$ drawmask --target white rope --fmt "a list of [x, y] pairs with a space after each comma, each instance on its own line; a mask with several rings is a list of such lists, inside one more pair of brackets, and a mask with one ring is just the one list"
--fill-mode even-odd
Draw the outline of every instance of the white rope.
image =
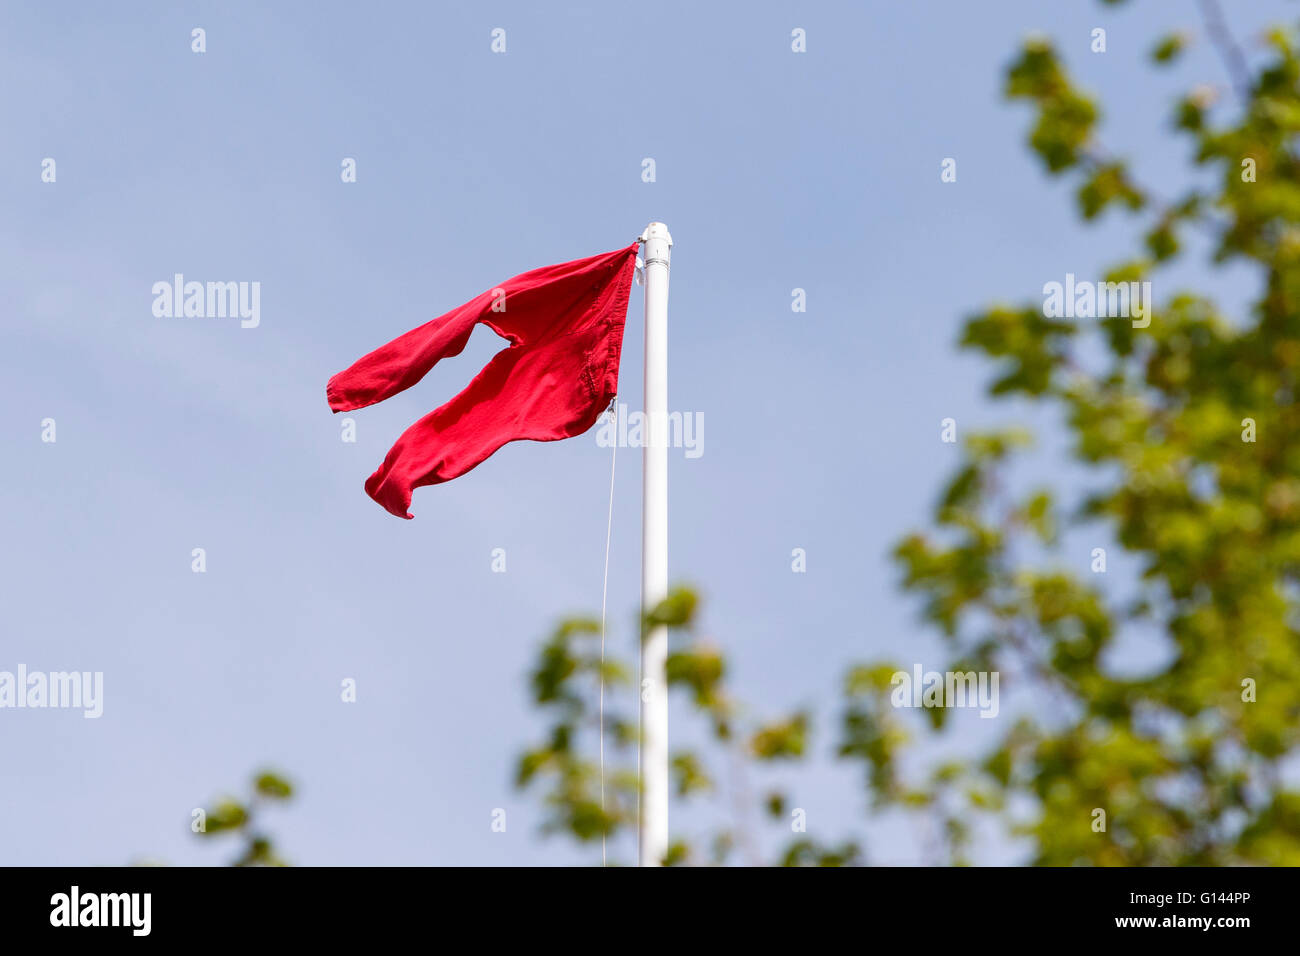
[[[600, 787], [602, 818], [606, 810], [605, 787], [604, 732], [604, 699], [606, 607], [614, 493], [617, 442], [617, 435], [612, 443], [613, 451], [611, 458], [611, 473], [605, 554], [600, 631], [599, 715]], [[606, 866], [606, 835], [602, 830], [602, 867]], [[617, 419], [617, 396], [610, 402], [613, 413]]]
[[641, 701], [642, 687], [642, 657], [641, 648], [645, 638], [644, 582], [642, 577], [640, 585], [638, 603], [638, 639], [636, 691], [637, 699], [637, 804], [637, 867], [641, 866], [641, 821], [642, 803], [641, 799], [642, 785], [642, 713]]

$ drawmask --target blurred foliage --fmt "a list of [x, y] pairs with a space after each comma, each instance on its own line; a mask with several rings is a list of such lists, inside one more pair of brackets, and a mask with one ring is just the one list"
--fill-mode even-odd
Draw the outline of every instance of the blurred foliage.
[[[1146, 328], [1124, 318], [1050, 319], [1039, 300], [989, 307], [968, 319], [958, 344], [994, 364], [990, 396], [1053, 412], [1067, 441], [1059, 487], [1017, 490], [1016, 466], [1032, 454], [1033, 434], [1017, 427], [966, 436], [961, 460], [937, 497], [932, 529], [906, 536], [894, 549], [904, 585], [947, 647], [947, 671], [991, 670], [1036, 706], [999, 714], [991, 744], [934, 766], [923, 743], [946, 733], [946, 710], [904, 711], [890, 705], [892, 662], [855, 663], [845, 675], [836, 756], [860, 769], [869, 814], [901, 813], [927, 820], [929, 862], [968, 863], [976, 829], [1019, 838], [1036, 865], [1300, 865], [1300, 796], [1293, 774], [1300, 727], [1300, 446], [1300, 268], [1300, 56], [1295, 29], [1274, 28], [1260, 39], [1253, 69], [1236, 45], [1216, 4], [1206, 0], [1203, 29], [1171, 32], [1151, 52], [1160, 69], [1185, 70], [1184, 48], [1204, 41], [1224, 60], [1224, 91], [1200, 85], [1171, 105], [1170, 131], [1188, 142], [1193, 186], [1173, 198], [1152, 192], [1098, 142], [1101, 104], [1075, 85], [1052, 43], [1028, 40], [1006, 69], [1005, 96], [1031, 108], [1028, 145], [1049, 175], [1072, 181], [1079, 217], [1086, 223], [1115, 212], [1131, 218], [1134, 248], [1105, 269], [1105, 281], [1151, 281], [1158, 293]], [[606, 710], [606, 734], [614, 752], [603, 810], [597, 768], [578, 739], [596, 729], [595, 678], [601, 670], [594, 624], [568, 621], [547, 643], [533, 680], [534, 701], [556, 720], [547, 740], [520, 759], [519, 784], [545, 782], [548, 828], [590, 842], [636, 826], [635, 722]], [[673, 761], [679, 801], [715, 798], [719, 791], [708, 759], [723, 754], [743, 798], [745, 765], [794, 763], [810, 755], [811, 716], [803, 712], [755, 724], [727, 694], [724, 655], [696, 638], [697, 599], [682, 589], [647, 617], [676, 629], [668, 679], [698, 710], [711, 734], [707, 752], [677, 752]], [[847, 865], [869, 861], [857, 842], [819, 845], [791, 825], [792, 799], [778, 789], [748, 799], [763, 825], [794, 834], [770, 862], [786, 865]], [[1181, 273], [1207, 280], [1218, 264], [1253, 272], [1259, 292], [1240, 314], [1226, 317], [1206, 291], [1172, 287], [1168, 267], [1184, 257], [1201, 268]], [[759, 862], [747, 807], [716, 835], [675, 842], [669, 863], [727, 863], [743, 847], [746, 862]], [[1122, 642], [1155, 642], [1168, 653], [1139, 677], [1118, 673], [1112, 662]], [[625, 667], [604, 666], [611, 702], [627, 684]], [[1109, 551], [1109, 570], [1095, 574], [1092, 547]]]
[[219, 797], [210, 809], [203, 810], [202, 827], [195, 831], [195, 835], [204, 839], [233, 835], [240, 845], [240, 854], [232, 861], [231, 866], [288, 866], [276, 849], [271, 838], [256, 824], [265, 805], [290, 800], [293, 795], [293, 787], [282, 775], [269, 771], [263, 771], [254, 776], [249, 796], [245, 800], [227, 796]]
[[[523, 753], [518, 762], [515, 783], [522, 788], [535, 786], [543, 792], [544, 832], [564, 834], [588, 844], [636, 830], [639, 792], [636, 764], [637, 700], [628, 667], [608, 659], [601, 668], [599, 622], [575, 617], [561, 623], [542, 647], [530, 678], [532, 702], [551, 719], [542, 742]], [[675, 631], [666, 666], [670, 693], [684, 694], [703, 721], [709, 748], [674, 750], [670, 762], [673, 791], [680, 802], [731, 796], [747, 788], [741, 775], [746, 764], [797, 761], [805, 756], [811, 717], [803, 711], [769, 723], [749, 722], [724, 688], [725, 662], [721, 651], [696, 635], [698, 601], [694, 590], [677, 587], [641, 621], [642, 632], [663, 624]], [[674, 840], [664, 861], [666, 865], [722, 864], [731, 860], [743, 842], [753, 862], [752, 841], [742, 841], [734, 828], [725, 827], [699, 840]], [[782, 852], [789, 865], [847, 865], [858, 861], [858, 846], [851, 842], [826, 849], [802, 836]], [[602, 725], [605, 732], [606, 769], [603, 784], [594, 739]], [[709, 768], [710, 758], [725, 755], [730, 769], [725, 785]], [[781, 794], [767, 796], [767, 813], [785, 817], [785, 802]], [[605, 675], [602, 702], [600, 674]]]

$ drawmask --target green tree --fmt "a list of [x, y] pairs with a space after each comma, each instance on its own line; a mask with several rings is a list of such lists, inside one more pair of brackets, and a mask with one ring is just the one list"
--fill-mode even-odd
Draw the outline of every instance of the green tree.
[[293, 797], [293, 787], [282, 775], [269, 771], [261, 771], [254, 776], [250, 795], [245, 800], [225, 795], [218, 799], [211, 808], [203, 811], [203, 826], [194, 832], [203, 839], [234, 835], [240, 845], [240, 854], [231, 862], [231, 866], [289, 866], [287, 862], [281, 858], [271, 838], [259, 824], [263, 808], [269, 804], [287, 801]]
[[[977, 820], [1025, 840], [1033, 864], [1160, 865], [1300, 864], [1300, 793], [1283, 772], [1300, 735], [1300, 455], [1289, 439], [1300, 427], [1300, 162], [1293, 147], [1300, 129], [1300, 60], [1294, 28], [1271, 30], [1253, 70], [1232, 38], [1216, 3], [1204, 0], [1202, 32], [1224, 61], [1229, 93], [1199, 86], [1174, 104], [1171, 126], [1191, 145], [1193, 189], [1165, 197], [1135, 181], [1128, 164], [1099, 144], [1100, 104], [1073, 83], [1050, 41], [1028, 40], [1006, 69], [1006, 96], [1032, 108], [1029, 146], [1048, 172], [1072, 183], [1080, 217], [1088, 223], [1115, 209], [1134, 223], [1133, 251], [1115, 259], [1106, 282], [1150, 282], [1160, 291], [1147, 319], [1049, 317], [1041, 301], [988, 307], [966, 321], [959, 345], [993, 363], [989, 395], [1055, 413], [1068, 440], [1058, 487], [1022, 488], [1018, 477], [1034, 443], [1031, 431], [1012, 427], [966, 438], [961, 462], [939, 493], [931, 529], [907, 536], [895, 549], [905, 591], [920, 599], [923, 618], [945, 638], [947, 670], [999, 672], [1008, 684], [1031, 685], [1048, 705], [1006, 723], [988, 750], [906, 773], [900, 757], [945, 732], [947, 711], [929, 708], [920, 726], [891, 704], [893, 662], [866, 662], [846, 673], [837, 754], [862, 772], [870, 813], [894, 810], [931, 817], [938, 860], [967, 863]], [[532, 678], [532, 701], [553, 718], [546, 740], [520, 758], [518, 785], [545, 789], [547, 828], [592, 843], [636, 824], [635, 721], [615, 709], [628, 669], [600, 659], [591, 621], [568, 621], [548, 641]], [[719, 789], [709, 765], [797, 762], [808, 752], [811, 714], [791, 714], [765, 724], [748, 718], [726, 690], [723, 655], [694, 636], [695, 597], [681, 590], [653, 612], [686, 637], [669, 661], [669, 684], [690, 696], [712, 743], [673, 755], [678, 796], [688, 801]], [[1183, 258], [1192, 235], [1212, 266], [1245, 265], [1257, 275], [1259, 293], [1241, 314], [1226, 316], [1206, 291], [1165, 288], [1170, 266]], [[674, 844], [668, 862], [760, 861], [739, 823]], [[772, 863], [836, 865], [870, 861], [860, 839], [826, 847], [796, 836]], [[1122, 639], [1155, 632], [1168, 648], [1167, 662], [1142, 676], [1124, 676], [1109, 664]], [[601, 718], [597, 676], [610, 688], [604, 716], [610, 761], [603, 801], [592, 736]], [[1192, 35], [1177, 31], [1152, 50], [1153, 70], [1176, 64]], [[775, 791], [750, 798], [788, 830], [787, 796]], [[1134, 570], [1135, 588], [1103, 587], [1121, 565]], [[1109, 574], [1096, 573], [1098, 557], [1084, 541], [1112, 551]]]

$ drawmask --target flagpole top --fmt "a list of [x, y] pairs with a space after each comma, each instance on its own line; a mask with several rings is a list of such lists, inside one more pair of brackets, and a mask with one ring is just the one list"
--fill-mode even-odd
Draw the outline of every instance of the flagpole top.
[[638, 239], [643, 242], [657, 239], [665, 241], [669, 247], [673, 246], [671, 236], [666, 225], [661, 222], [656, 221], [649, 224]]

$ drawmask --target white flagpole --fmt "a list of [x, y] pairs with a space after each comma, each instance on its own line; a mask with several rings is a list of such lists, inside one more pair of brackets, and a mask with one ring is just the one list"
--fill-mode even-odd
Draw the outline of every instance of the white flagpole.
[[[667, 595], [668, 513], [667, 509], [668, 447], [667, 368], [667, 307], [669, 284], [671, 237], [664, 223], [651, 222], [643, 234], [643, 256], [645, 277], [644, 408], [647, 426], [643, 451], [643, 541], [642, 602], [645, 610], [654, 609]], [[668, 646], [667, 628], [660, 626], [644, 632], [641, 649], [641, 686], [640, 691], [642, 796], [639, 829], [639, 865], [659, 866], [668, 850], [668, 813], [669, 773], [666, 662]]]

